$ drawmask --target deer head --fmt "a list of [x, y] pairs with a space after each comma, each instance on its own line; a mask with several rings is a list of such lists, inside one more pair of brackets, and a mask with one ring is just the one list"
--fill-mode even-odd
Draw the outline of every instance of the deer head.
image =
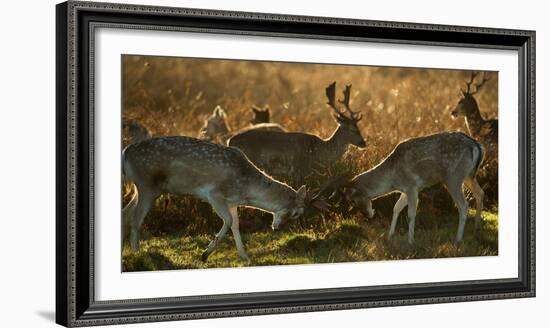
[[288, 204], [283, 208], [279, 210], [274, 212], [272, 224], [272, 229], [275, 230], [279, 229], [282, 224], [290, 220], [295, 222], [299, 217], [303, 215], [306, 205], [307, 190], [305, 185], [302, 185], [296, 192], [294, 197], [288, 200]]
[[[478, 83], [474, 85], [474, 82], [479, 73], [477, 72], [472, 72], [470, 78], [470, 80], [465, 82], [466, 86], [466, 90], [461, 89], [461, 98], [451, 113], [453, 117], [463, 116], [467, 117], [471, 117], [479, 114], [479, 108], [476, 100], [474, 95], [478, 93], [479, 91], [489, 79], [483, 74], [482, 80]], [[472, 88], [472, 83], [473, 85], [476, 88]]]
[[207, 140], [212, 141], [230, 132], [227, 123], [227, 116], [223, 108], [216, 106], [212, 114], [207, 119], [202, 127], [199, 132], [199, 139]]
[[320, 186], [315, 192], [309, 192], [306, 198], [305, 202], [307, 207], [316, 209], [320, 211], [328, 211], [331, 207], [327, 200], [332, 198], [335, 193], [346, 187], [349, 183], [352, 177], [349, 173], [344, 173], [342, 174], [338, 174], [327, 178]]
[[267, 105], [262, 109], [256, 106], [252, 106], [251, 109], [253, 111], [254, 115], [254, 119], [250, 120], [250, 123], [254, 125], [264, 123], [269, 123], [270, 121], [270, 113], [269, 106]]
[[372, 203], [372, 199], [369, 195], [365, 195], [363, 191], [352, 183], [351, 183], [345, 187], [343, 193], [347, 200], [357, 209], [364, 215], [371, 220], [374, 217], [375, 213]]
[[362, 114], [358, 112], [354, 112], [350, 106], [350, 94], [352, 85], [346, 85], [346, 86], [343, 92], [344, 98], [343, 100], [338, 100], [339, 103], [345, 107], [345, 111], [340, 111], [336, 105], [336, 82], [332, 82], [326, 89], [327, 104], [332, 108], [334, 117], [339, 126], [340, 132], [344, 135], [344, 139], [348, 141], [351, 144], [361, 148], [366, 147], [366, 142], [362, 136], [357, 124], [362, 118]]
[[272, 227], [273, 230], [278, 229], [281, 225], [283, 223], [290, 220], [294, 221], [304, 214], [304, 212], [310, 209], [314, 209], [321, 212], [329, 210], [330, 206], [327, 201], [327, 192], [333, 192], [338, 190], [348, 183], [350, 179], [350, 174], [340, 174], [326, 179], [315, 191], [306, 189], [305, 185], [302, 186], [297, 190], [295, 199], [291, 199], [289, 205], [284, 209], [278, 212], [275, 212]]

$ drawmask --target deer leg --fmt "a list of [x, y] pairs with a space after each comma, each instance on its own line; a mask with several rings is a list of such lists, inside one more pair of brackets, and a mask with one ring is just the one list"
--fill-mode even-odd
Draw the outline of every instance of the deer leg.
[[121, 240], [125, 240], [128, 237], [132, 221], [135, 214], [135, 210], [138, 202], [138, 194], [137, 189], [133, 183], [132, 183], [129, 194], [133, 192], [132, 197], [126, 206], [122, 210], [122, 219]]
[[229, 209], [232, 217], [232, 223], [231, 228], [239, 256], [244, 260], [248, 260], [248, 256], [245, 251], [242, 241], [239, 229], [239, 219], [238, 214], [237, 207], [233, 207]]
[[408, 209], [408, 220], [409, 218], [408, 225], [408, 243], [412, 245], [414, 241], [414, 234], [415, 220], [418, 202], [418, 193], [417, 189], [407, 193], [408, 205], [407, 203]]
[[467, 201], [464, 195], [462, 187], [462, 183], [454, 183], [448, 185], [448, 190], [454, 202], [458, 209], [459, 215], [459, 221], [457, 233], [456, 238], [456, 243], [460, 243], [463, 239], [465, 223], [466, 222], [468, 205]]
[[232, 224], [232, 216], [228, 207], [226, 203], [222, 200], [215, 198], [210, 198], [209, 202], [212, 206], [215, 212], [221, 217], [223, 221], [223, 225], [219, 232], [217, 233], [215, 237], [210, 243], [207, 248], [203, 253], [201, 257], [202, 261], [206, 261], [209, 255], [213, 252], [215, 248], [228, 231]]
[[480, 227], [479, 226], [481, 219], [481, 214], [483, 207], [484, 196], [484, 192], [483, 190], [479, 185], [476, 178], [474, 177], [468, 177], [465, 181], [465, 183], [468, 188], [473, 194], [474, 197], [476, 201], [475, 227], [475, 231], [476, 230]]
[[402, 193], [400, 197], [396, 203], [395, 204], [393, 210], [393, 215], [391, 224], [389, 232], [388, 239], [392, 237], [395, 231], [397, 220], [400, 213], [404, 208], [407, 204], [408, 201], [406, 193]]
[[139, 187], [138, 190], [139, 198], [132, 217], [130, 223], [130, 239], [131, 247], [134, 252], [139, 250], [140, 232], [140, 228], [143, 222], [153, 203], [155, 197], [153, 193], [143, 189], [141, 193]]

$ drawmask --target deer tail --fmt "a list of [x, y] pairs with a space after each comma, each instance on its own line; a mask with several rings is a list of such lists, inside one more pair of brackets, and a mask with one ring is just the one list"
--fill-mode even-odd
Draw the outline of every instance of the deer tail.
[[474, 169], [472, 173], [473, 178], [474, 177], [476, 176], [483, 161], [485, 156], [485, 150], [482, 144], [475, 140], [473, 140], [475, 145], [475, 147], [473, 150], [473, 160], [475, 164]]

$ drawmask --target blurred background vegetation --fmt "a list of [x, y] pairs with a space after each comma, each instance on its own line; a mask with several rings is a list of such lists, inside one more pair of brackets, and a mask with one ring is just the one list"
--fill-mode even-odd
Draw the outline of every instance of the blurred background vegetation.
[[[351, 147], [343, 158], [334, 165], [333, 173], [350, 172], [354, 174], [367, 170], [383, 159], [401, 140], [442, 131], [467, 131], [463, 118], [453, 119], [450, 114], [460, 97], [460, 92], [471, 71], [406, 68], [198, 59], [125, 55], [123, 59], [123, 118], [137, 120], [149, 129], [153, 136], [184, 135], [196, 137], [205, 120], [218, 104], [227, 112], [229, 127], [234, 131], [248, 126], [253, 114], [249, 107], [269, 105], [271, 109], [271, 121], [280, 124], [288, 130], [312, 133], [326, 139], [337, 128], [325, 99], [325, 88], [333, 81], [337, 81], [338, 93], [347, 84], [353, 84], [351, 102], [352, 108], [363, 113], [364, 119], [358, 124], [369, 146], [362, 150]], [[206, 263], [200, 262], [200, 254], [223, 223], [207, 204], [188, 196], [175, 195], [161, 196], [143, 224], [141, 251], [132, 254], [126, 246], [123, 251], [123, 269], [129, 271], [254, 265], [332, 262], [493, 255], [498, 255], [498, 155], [496, 149], [489, 148], [478, 178], [486, 194], [484, 220], [480, 231], [474, 234], [471, 221], [467, 223], [464, 243], [458, 247], [452, 243], [458, 224], [458, 214], [450, 197], [442, 186], [436, 186], [421, 192], [415, 234], [415, 246], [408, 246], [406, 242], [406, 210], [401, 215], [394, 238], [390, 242], [383, 236], [389, 228], [392, 210], [398, 195], [391, 195], [375, 201], [376, 216], [369, 220], [359, 214], [342, 199], [336, 197], [338, 212], [312, 216], [303, 222], [276, 233], [270, 231], [271, 215], [250, 209], [240, 209], [241, 233], [251, 260], [246, 262], [239, 259], [230, 234]], [[498, 73], [486, 72], [490, 80], [476, 97], [484, 119], [498, 118]], [[323, 181], [307, 181], [312, 186]]]

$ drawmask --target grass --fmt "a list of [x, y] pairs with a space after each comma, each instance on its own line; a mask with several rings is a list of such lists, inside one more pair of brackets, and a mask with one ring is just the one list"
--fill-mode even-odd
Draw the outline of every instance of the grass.
[[[356, 174], [377, 165], [403, 139], [445, 131], [467, 130], [463, 119], [453, 119], [450, 113], [459, 100], [460, 89], [469, 77], [470, 71], [405, 68], [308, 64], [171, 58], [123, 55], [123, 117], [138, 120], [149, 129], [154, 136], [179, 135], [196, 136], [204, 121], [218, 104], [225, 109], [231, 130], [247, 127], [252, 116], [249, 106], [269, 104], [271, 111], [271, 120], [291, 131], [304, 131], [327, 139], [337, 127], [325, 100], [325, 86], [336, 80], [339, 94], [345, 84], [353, 84], [351, 102], [353, 109], [362, 112], [364, 117], [358, 126], [369, 147], [362, 150], [350, 147], [345, 155], [331, 167], [331, 174], [347, 173]], [[396, 195], [384, 197], [373, 202], [378, 215], [369, 221], [356, 212], [344, 198], [333, 198], [334, 212], [322, 216], [310, 214], [307, 220], [276, 232], [270, 231], [271, 215], [250, 209], [239, 209], [241, 232], [250, 260], [244, 262], [238, 257], [230, 232], [205, 264], [199, 256], [221, 226], [221, 221], [207, 204], [189, 196], [162, 195], [146, 218], [143, 226], [140, 251], [132, 254], [126, 245], [123, 251], [123, 271], [161, 270], [195, 268], [390, 260], [468, 256], [498, 255], [498, 152], [497, 147], [486, 146], [487, 154], [477, 178], [486, 194], [483, 227], [474, 235], [472, 222], [467, 222], [464, 243], [458, 247], [453, 243], [458, 223], [456, 210], [446, 190], [439, 186], [426, 189], [420, 195], [414, 247], [407, 244], [406, 210], [401, 214], [394, 238], [388, 241], [386, 236]], [[482, 114], [486, 119], [498, 117], [498, 73], [488, 72], [490, 80], [476, 97]], [[306, 181], [308, 187], [320, 186], [324, 177], [314, 176]]]
[[464, 242], [457, 246], [454, 241], [458, 221], [456, 215], [437, 218], [425, 213], [418, 213], [414, 246], [407, 243], [407, 227], [405, 217], [400, 216], [395, 235], [388, 241], [389, 218], [378, 218], [367, 220], [363, 218], [343, 219], [335, 220], [325, 229], [300, 229], [292, 227], [282, 231], [262, 231], [250, 232], [243, 230], [241, 234], [250, 258], [247, 262], [238, 256], [231, 233], [226, 236], [206, 262], [201, 261], [201, 254], [215, 234], [188, 235], [181, 232], [142, 240], [139, 252], [133, 253], [126, 244], [123, 253], [123, 271], [144, 271], [275, 265], [348, 262], [363, 261], [397, 260], [471, 256], [491, 256], [498, 255], [498, 217], [496, 213], [484, 211], [482, 215], [483, 220], [478, 231], [474, 231], [473, 218], [469, 218], [466, 226]]

